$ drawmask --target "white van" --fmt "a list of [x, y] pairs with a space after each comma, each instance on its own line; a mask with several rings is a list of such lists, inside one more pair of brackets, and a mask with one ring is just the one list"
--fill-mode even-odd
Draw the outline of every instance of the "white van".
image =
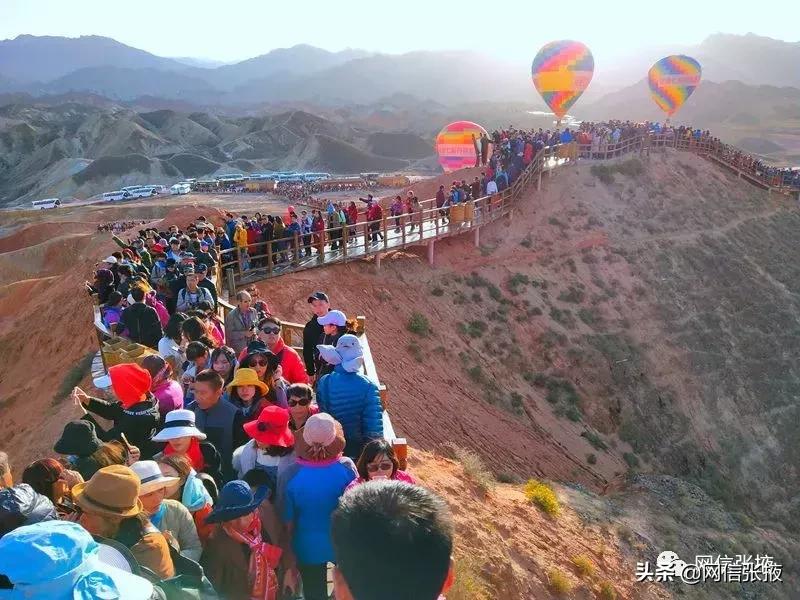
[[59, 198], [49, 198], [51, 199], [46, 199], [34, 201], [31, 203], [34, 209], [38, 209], [40, 210], [56, 208], [61, 205]]
[[180, 183], [173, 185], [170, 189], [170, 193], [173, 195], [180, 195], [187, 194], [191, 191], [191, 187], [189, 183]]
[[130, 193], [131, 192], [121, 190], [103, 193], [103, 201], [115, 201], [126, 200], [132, 197]]

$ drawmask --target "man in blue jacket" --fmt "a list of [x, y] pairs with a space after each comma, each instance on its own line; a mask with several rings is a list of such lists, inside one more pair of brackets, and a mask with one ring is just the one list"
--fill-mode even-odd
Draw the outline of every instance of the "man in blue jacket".
[[320, 378], [317, 388], [317, 400], [321, 411], [331, 414], [342, 426], [346, 441], [344, 455], [354, 459], [358, 458], [364, 445], [370, 440], [383, 437], [382, 407], [378, 388], [376, 384], [359, 372], [363, 362], [363, 354], [359, 339], [355, 335], [347, 334], [339, 339], [335, 347], [328, 345], [317, 345], [320, 355], [325, 361], [334, 366], [333, 372]]

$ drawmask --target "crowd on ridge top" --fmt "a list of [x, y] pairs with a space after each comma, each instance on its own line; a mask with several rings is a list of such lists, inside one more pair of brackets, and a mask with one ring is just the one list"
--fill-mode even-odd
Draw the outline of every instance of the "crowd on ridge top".
[[306, 299], [310, 317], [304, 327], [301, 353], [283, 342], [282, 323], [262, 300], [245, 290], [236, 294], [236, 306], [222, 321], [214, 309], [217, 298], [207, 265], [215, 263], [217, 230], [201, 217], [187, 228], [147, 229], [127, 241], [113, 236], [121, 248], [101, 261], [87, 289], [96, 299], [107, 327], [150, 349], [138, 361], [115, 364], [87, 390], [76, 386], [70, 396], [81, 416], [65, 424], [50, 453], [12, 477], [7, 453], [0, 451], [0, 598], [52, 599], [129, 598], [223, 598], [233, 600], [328, 599], [328, 563], [332, 563], [336, 600], [437, 599], [451, 586], [452, 522], [447, 506], [400, 467], [405, 463], [405, 440], [386, 440], [379, 389], [363, 372], [363, 349], [353, 323], [326, 292], [310, 290]]

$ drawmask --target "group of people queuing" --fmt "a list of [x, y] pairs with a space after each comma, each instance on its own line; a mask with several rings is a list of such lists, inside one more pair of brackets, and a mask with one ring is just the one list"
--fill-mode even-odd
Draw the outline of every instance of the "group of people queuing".
[[[236, 295], [236, 306], [222, 322], [216, 318], [215, 299], [198, 280], [198, 260], [215, 230], [199, 226], [163, 235], [148, 229], [104, 261], [91, 288], [113, 330], [153, 349], [140, 362], [111, 365], [107, 375], [93, 379], [93, 389], [74, 388], [71, 397], [83, 416], [66, 424], [50, 455], [26, 466], [15, 486], [5, 453], [0, 451], [0, 598], [180, 598], [189, 597], [273, 600], [283, 598], [328, 599], [328, 563], [334, 563], [335, 597], [340, 600], [437, 599], [451, 584], [452, 523], [445, 504], [402, 469], [406, 447], [384, 438], [383, 412], [378, 386], [364, 374], [364, 355], [356, 323], [332, 306], [327, 293], [317, 290], [306, 298], [312, 316], [304, 326], [302, 353], [284, 343], [282, 322], [245, 290]], [[184, 279], [174, 297], [164, 297], [153, 273], [159, 260]], [[107, 557], [122, 554], [126, 568]], [[174, 263], [166, 264], [164, 238]], [[127, 296], [128, 306], [118, 311], [121, 296]], [[401, 567], [404, 582], [393, 581]]]

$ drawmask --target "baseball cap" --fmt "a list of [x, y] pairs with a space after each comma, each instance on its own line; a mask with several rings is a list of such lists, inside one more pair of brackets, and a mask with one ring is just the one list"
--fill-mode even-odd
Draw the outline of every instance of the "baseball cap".
[[321, 300], [329, 303], [329, 299], [327, 294], [321, 291], [316, 291], [309, 296], [307, 300], [309, 304], [315, 300]]
[[118, 262], [117, 258], [112, 255], [111, 255], [106, 258], [105, 258], [103, 262], [111, 264], [117, 264]]
[[201, 263], [197, 265], [196, 264], [195, 271], [200, 272], [207, 272], [208, 270], [208, 265], [204, 263]]
[[341, 327], [346, 326], [346, 316], [344, 312], [337, 310], [331, 310], [325, 315], [316, 319], [320, 325], [335, 325]]

